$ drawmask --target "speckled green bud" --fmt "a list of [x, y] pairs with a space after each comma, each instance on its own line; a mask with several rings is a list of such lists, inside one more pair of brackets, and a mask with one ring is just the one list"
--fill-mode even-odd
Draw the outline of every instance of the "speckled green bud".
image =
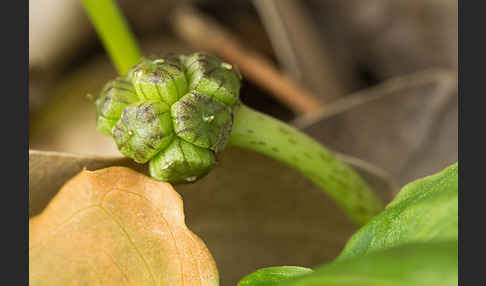
[[139, 163], [149, 162], [150, 174], [156, 179], [173, 183], [183, 183], [192, 182], [208, 173], [216, 162], [216, 154], [224, 148], [230, 136], [233, 120], [233, 105], [238, 100], [240, 84], [240, 76], [230, 65], [212, 56], [197, 53], [192, 55], [177, 57], [173, 56], [158, 58], [142, 58], [139, 63], [128, 72], [127, 76], [108, 83], [96, 99], [97, 113], [97, 128], [105, 134], [112, 135], [120, 152]]
[[191, 92], [183, 97], [171, 107], [171, 113], [173, 120], [175, 133], [181, 138], [197, 146], [204, 148], [208, 148], [216, 152], [224, 148], [230, 134], [232, 125], [232, 109], [228, 106], [207, 95]]
[[169, 106], [165, 103], [148, 101], [137, 104], [128, 105], [123, 111], [121, 118], [117, 123], [113, 129], [113, 137], [121, 153], [128, 157], [132, 158], [139, 163], [145, 163], [170, 144], [174, 136], [171, 122]]
[[227, 105], [232, 105], [239, 99], [240, 81], [241, 79], [239, 74], [235, 72], [231, 64], [224, 62], [213, 56], [207, 55], [200, 53], [196, 53], [189, 56], [182, 56], [185, 68], [189, 86], [189, 90], [210, 96]]
[[128, 76], [132, 82], [138, 95], [144, 100], [162, 101], [170, 106], [187, 93], [188, 89], [187, 82], [181, 61], [174, 58], [160, 58], [149, 60], [151, 59], [142, 58], [139, 64], [134, 67], [128, 74]]
[[128, 105], [137, 102], [139, 99], [132, 84], [126, 78], [120, 77], [106, 84], [95, 101], [97, 114], [97, 129], [107, 135], [112, 135], [112, 129], [120, 118], [123, 110]]
[[181, 183], [188, 183], [193, 182], [207, 174], [216, 162], [214, 153], [210, 150], [196, 146], [180, 138], [176, 138], [172, 142], [165, 150], [161, 152], [150, 161], [149, 168], [151, 176], [158, 180], [165, 181], [169, 181], [174, 184]]

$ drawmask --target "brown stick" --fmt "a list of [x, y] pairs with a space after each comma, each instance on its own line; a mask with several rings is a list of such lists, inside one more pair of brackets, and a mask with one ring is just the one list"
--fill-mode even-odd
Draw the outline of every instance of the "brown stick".
[[324, 106], [322, 102], [316, 98], [289, 77], [279, 72], [270, 61], [260, 54], [245, 47], [238, 38], [234, 37], [229, 31], [210, 18], [191, 8], [185, 7], [183, 8], [177, 8], [172, 22], [175, 30], [182, 38], [200, 48], [217, 53], [224, 58], [237, 66], [238, 69], [250, 80], [263, 87], [279, 100], [292, 110], [300, 115], [309, 114], [316, 112], [322, 112]]
[[332, 41], [321, 36], [309, 10], [302, 0], [252, 0], [267, 33], [282, 71], [298, 81], [317, 97], [328, 104], [332, 101], [336, 100], [352, 91], [356, 79], [349, 60], [344, 59], [341, 53], [334, 50]]

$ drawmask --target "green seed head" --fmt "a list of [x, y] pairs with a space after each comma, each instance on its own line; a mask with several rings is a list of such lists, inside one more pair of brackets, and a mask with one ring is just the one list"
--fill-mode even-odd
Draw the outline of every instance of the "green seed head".
[[170, 106], [180, 98], [185, 95], [188, 90], [187, 81], [181, 61], [174, 58], [164, 58], [150, 59], [142, 58], [140, 62], [133, 68], [129, 71], [128, 75], [137, 93], [141, 100], [151, 100], [164, 102]]
[[169, 106], [164, 103], [160, 102], [147, 101], [136, 104], [129, 105], [123, 110], [121, 118], [116, 124], [113, 129], [113, 137], [121, 153], [128, 157], [132, 158], [139, 163], [145, 163], [162, 150], [167, 147], [174, 137], [169, 110]]
[[240, 77], [238, 73], [234, 71], [233, 67], [229, 64], [222, 61], [215, 57], [199, 53], [188, 56], [181, 56], [182, 60], [186, 68], [186, 75], [188, 80], [189, 90], [207, 95], [221, 102], [230, 106], [234, 104], [239, 99]]
[[223, 149], [230, 135], [232, 124], [232, 108], [207, 95], [191, 92], [184, 96], [179, 101], [172, 105], [171, 110], [174, 126], [174, 130], [177, 135], [184, 140], [200, 147], [212, 150], [217, 152]]
[[175, 138], [167, 148], [155, 156], [150, 162], [149, 166], [150, 174], [156, 179], [164, 181], [169, 181], [174, 184], [183, 183], [191, 183], [202, 177], [208, 173], [216, 162], [214, 151], [196, 146], [179, 138]]
[[112, 129], [117, 122], [119, 120], [124, 109], [128, 105], [138, 101], [138, 97], [132, 84], [125, 78], [120, 77], [106, 84], [98, 96], [95, 101], [97, 112], [97, 129], [107, 135], [112, 135]]
[[184, 183], [193, 182], [207, 174], [216, 162], [216, 154], [224, 148], [229, 137], [233, 121], [233, 106], [239, 98], [240, 77], [230, 64], [223, 62], [215, 57], [198, 53], [179, 57], [171, 56], [159, 58], [142, 58], [139, 63], [128, 72], [127, 76], [115, 79], [106, 85], [96, 99], [97, 115], [97, 129], [106, 134], [113, 136], [119, 150], [123, 154], [139, 163], [149, 162], [150, 174], [156, 179], [173, 183]]

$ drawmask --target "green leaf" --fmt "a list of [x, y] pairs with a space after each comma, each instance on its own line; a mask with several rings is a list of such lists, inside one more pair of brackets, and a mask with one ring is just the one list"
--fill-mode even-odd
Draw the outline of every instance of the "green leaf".
[[319, 267], [313, 273], [290, 279], [281, 284], [274, 277], [280, 278], [277, 274], [272, 273], [271, 269], [262, 269], [247, 276], [241, 280], [239, 286], [246, 285], [254, 286], [275, 285], [301, 286], [352, 285], [438, 285], [442, 286], [451, 285], [457, 285], [458, 272], [457, 267], [458, 209], [458, 164], [456, 163], [437, 174], [423, 178], [406, 185], [384, 211], [375, 217], [352, 237], [339, 257], [332, 263]]
[[383, 212], [373, 218], [352, 237], [345, 247], [339, 259], [360, 256], [373, 251], [407, 243], [446, 240], [457, 240], [458, 236], [458, 165], [455, 163], [437, 174], [420, 179], [406, 185], [396, 197], [386, 208]]
[[272, 286], [277, 285], [281, 282], [290, 278], [293, 278], [297, 276], [307, 274], [312, 272], [313, 270], [308, 268], [295, 266], [281, 266], [279, 267], [269, 267], [260, 269], [244, 277], [239, 281], [238, 286]]
[[427, 286], [450, 286], [458, 284], [458, 251], [457, 240], [447, 242], [441, 242], [410, 244], [374, 252], [362, 257], [356, 257], [348, 259], [343, 259], [316, 269], [313, 273], [289, 280], [279, 285], [286, 286], [371, 286], [391, 285], [398, 286], [402, 285]]

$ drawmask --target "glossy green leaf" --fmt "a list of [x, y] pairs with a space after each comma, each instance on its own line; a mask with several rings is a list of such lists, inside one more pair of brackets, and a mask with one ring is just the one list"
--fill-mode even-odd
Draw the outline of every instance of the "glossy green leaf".
[[270, 286], [279, 285], [282, 281], [302, 275], [311, 273], [312, 269], [307, 268], [303, 267], [293, 266], [281, 266], [279, 267], [269, 267], [260, 269], [244, 277], [239, 281], [238, 286]]
[[403, 285], [426, 286], [450, 286], [458, 284], [458, 255], [457, 240], [447, 242], [433, 242], [404, 245], [374, 252], [364, 256], [339, 260], [335, 262], [315, 269], [313, 273], [285, 281], [278, 285], [285, 286], [375, 286], [388, 285], [399, 286]]
[[373, 251], [412, 242], [440, 241], [445, 240], [457, 240], [458, 236], [458, 165], [456, 163], [436, 174], [420, 179], [406, 185], [390, 204], [386, 208], [383, 212], [373, 218], [352, 237], [345, 247], [339, 259], [360, 256]]
[[[290, 286], [361, 285], [457, 285], [458, 192], [458, 165], [456, 163], [436, 174], [420, 179], [406, 185], [384, 211], [372, 219], [351, 238], [340, 256], [333, 262], [316, 269], [314, 273], [291, 279], [282, 283], [273, 282], [272, 271], [264, 269], [259, 270], [243, 278], [238, 286], [286, 285]], [[248, 284], [240, 284], [246, 280]]]

